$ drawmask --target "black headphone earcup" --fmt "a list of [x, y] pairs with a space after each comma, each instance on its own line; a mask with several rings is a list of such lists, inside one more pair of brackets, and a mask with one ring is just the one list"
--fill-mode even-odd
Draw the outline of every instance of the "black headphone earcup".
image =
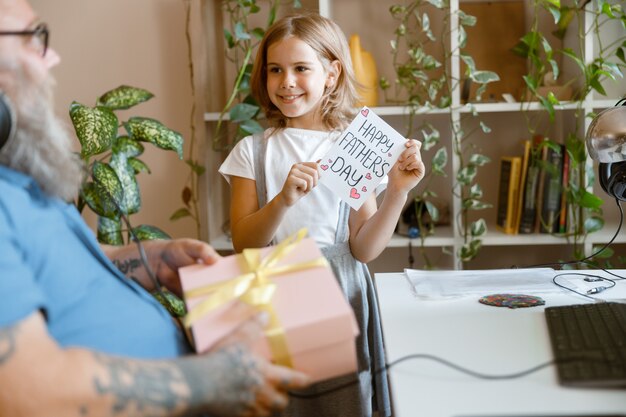
[[6, 144], [14, 133], [15, 129], [15, 114], [8, 98], [1, 90], [0, 92], [0, 150]]
[[598, 166], [599, 182], [604, 191], [610, 196], [616, 198], [621, 201], [626, 201], [626, 161], [621, 162], [605, 163], [599, 163]]

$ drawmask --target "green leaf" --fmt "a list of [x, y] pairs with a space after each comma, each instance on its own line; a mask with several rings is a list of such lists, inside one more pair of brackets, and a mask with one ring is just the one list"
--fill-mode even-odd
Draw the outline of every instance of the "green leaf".
[[255, 133], [259, 133], [264, 131], [263, 127], [256, 121], [254, 120], [246, 120], [239, 124], [239, 129], [240, 129], [248, 135], [254, 134]]
[[70, 107], [70, 117], [81, 146], [81, 158], [88, 158], [106, 151], [110, 149], [114, 139], [117, 135], [118, 127], [118, 120], [116, 116], [110, 109], [103, 107], [90, 108], [74, 101]]
[[124, 191], [122, 184], [116, 172], [110, 165], [99, 162], [94, 162], [92, 169], [92, 177], [94, 181], [96, 191], [104, 209], [104, 217], [115, 218], [118, 216], [118, 211], [124, 209], [123, 203]]
[[431, 218], [434, 222], [438, 221], [440, 217], [440, 213], [438, 209], [432, 202], [428, 201], [424, 201], [425, 206], [428, 213]]
[[186, 160], [185, 162], [192, 170], [197, 176], [200, 176], [204, 174], [206, 170], [207, 169], [203, 166], [194, 161], [190, 160]]
[[244, 24], [241, 22], [236, 22], [234, 29], [234, 36], [236, 41], [243, 40], [247, 40], [251, 39], [251, 35], [247, 33]]
[[100, 194], [96, 188], [96, 185], [92, 182], [86, 182], [81, 189], [80, 192], [82, 200], [89, 206], [91, 210], [99, 216], [113, 217], [118, 213], [114, 205], [111, 205], [106, 207], [102, 199]]
[[500, 79], [497, 73], [490, 71], [483, 71], [479, 70], [472, 73], [470, 77], [473, 81], [477, 83], [484, 84], [492, 82], [499, 81]]
[[485, 220], [481, 218], [476, 221], [471, 223], [470, 230], [470, 232], [471, 236], [476, 237], [480, 237], [485, 235], [488, 229]]
[[137, 213], [141, 207], [141, 198], [138, 184], [135, 177], [135, 170], [128, 162], [128, 158], [122, 154], [113, 154], [111, 158], [110, 165], [115, 171], [121, 183], [123, 191], [123, 196], [121, 204], [120, 204], [124, 213], [129, 214]]
[[459, 48], [461, 48], [461, 49], [466, 47], [467, 39], [467, 34], [463, 26], [459, 26], [458, 31], [458, 36]]
[[124, 244], [120, 219], [110, 219], [106, 217], [99, 216], [97, 224], [97, 238], [100, 243], [111, 245], [120, 246]]
[[491, 160], [490, 158], [484, 155], [480, 154], [472, 154], [470, 158], [469, 163], [471, 165], [479, 166], [483, 166], [492, 161]]
[[489, 133], [491, 132], [491, 128], [488, 126], [482, 121], [480, 121], [480, 125], [481, 129], [484, 133]]
[[256, 27], [258, 28], [253, 29], [251, 33], [255, 38], [259, 39], [259, 40], [263, 38], [265, 32], [264, 29], [260, 28]]
[[563, 54], [573, 60], [578, 66], [581, 71], [581, 72], [585, 73], [586, 71], [585, 65], [582, 59], [570, 48], [564, 48], [562, 51]]
[[466, 70], [468, 75], [476, 71], [475, 61], [474, 61], [473, 57], [463, 53], [461, 53], [460, 56], [464, 63], [466, 64], [467, 68]]
[[[594, 254], [594, 258], [604, 259], [608, 259], [615, 255], [614, 249], [610, 247], [594, 246], [592, 250]], [[598, 252], [601, 248], [602, 252]]]
[[459, 19], [459, 23], [464, 26], [475, 26], [477, 22], [477, 18], [471, 15], [466, 14], [466, 13], [459, 9], [458, 13]]
[[469, 185], [475, 177], [477, 172], [476, 165], [473, 164], [462, 168], [459, 171], [456, 177], [458, 182], [463, 185]]
[[155, 96], [150, 92], [144, 89], [123, 85], [104, 93], [97, 101], [97, 106], [102, 106], [110, 108], [112, 110], [116, 110], [127, 109], [150, 99]]
[[432, 129], [429, 133], [425, 130], [421, 130], [422, 136], [423, 136], [422, 149], [424, 151], [428, 151], [438, 143], [440, 139], [440, 135], [439, 131], [431, 127]]
[[224, 37], [227, 43], [228, 48], [231, 49], [235, 46], [235, 42], [233, 36], [230, 31], [225, 28], [224, 27], [223, 33], [224, 31]]
[[112, 154], [119, 154], [123, 155], [127, 157], [136, 157], [144, 153], [144, 146], [137, 141], [127, 136], [121, 136], [114, 140], [112, 148]]
[[186, 208], [184, 207], [177, 210], [170, 216], [169, 220], [172, 221], [178, 220], [178, 219], [186, 217], [190, 217], [191, 215], [190, 211]]
[[136, 175], [142, 172], [146, 172], [150, 175], [151, 171], [147, 165], [142, 161], [138, 159], [134, 158], [128, 158], [128, 163], [133, 169]]
[[167, 289], [164, 289], [160, 292], [155, 290], [152, 294], [159, 302], [172, 316], [177, 317], [181, 317], [186, 316], [187, 312], [185, 304], [181, 299]]
[[604, 225], [604, 222], [602, 218], [593, 216], [592, 217], [588, 217], [584, 222], [584, 229], [586, 233], [592, 233], [598, 231], [602, 229]]
[[153, 119], [140, 117], [133, 117], [124, 123], [124, 127], [131, 137], [137, 140], [142, 141], [149, 142], [162, 149], [176, 151], [181, 160], [183, 157], [183, 138], [181, 134], [166, 127], [158, 121]]
[[426, 1], [438, 9], [442, 9], [445, 5], [444, 1], [442, 0], [428, 0]]
[[238, 103], [231, 109], [229, 114], [231, 121], [235, 122], [239, 122], [247, 120], [252, 119], [256, 116], [260, 109], [259, 106], [249, 104], [245, 103]]
[[154, 226], [148, 225], [140, 225], [140, 226], [133, 228], [133, 232], [139, 241], [152, 240], [166, 239], [168, 240], [172, 238], [169, 235], [160, 229]]
[[437, 151], [431, 162], [431, 169], [433, 173], [437, 175], [446, 176], [444, 169], [447, 164], [448, 157], [447, 154], [447, 149], [444, 147], [440, 147]]
[[469, 192], [470, 198], [477, 199], [478, 199], [482, 198], [483, 194], [483, 193], [482, 189], [479, 184], [476, 183], [471, 186]]
[[584, 193], [582, 197], [579, 201], [579, 205], [586, 208], [592, 209], [596, 209], [600, 208], [603, 204], [603, 200], [595, 195], [590, 193], [586, 191], [584, 191]]

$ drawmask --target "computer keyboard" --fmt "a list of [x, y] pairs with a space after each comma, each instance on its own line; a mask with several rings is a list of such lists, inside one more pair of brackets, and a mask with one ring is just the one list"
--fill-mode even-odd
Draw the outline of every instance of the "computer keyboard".
[[557, 371], [560, 383], [565, 386], [588, 387], [626, 387], [626, 304], [613, 302], [546, 307], [545, 312], [551, 344], [556, 362]]

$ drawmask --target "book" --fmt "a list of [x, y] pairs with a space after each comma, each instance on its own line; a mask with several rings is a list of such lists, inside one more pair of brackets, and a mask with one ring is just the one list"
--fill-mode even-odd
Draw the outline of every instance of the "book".
[[515, 223], [516, 219], [517, 201], [519, 194], [519, 187], [521, 171], [522, 158], [518, 156], [503, 156], [500, 161], [500, 176], [498, 192], [497, 214], [496, 225], [497, 229], [508, 234], [516, 234]]
[[536, 220], [537, 214], [537, 195], [539, 191], [539, 187], [541, 170], [541, 159], [542, 155], [539, 146], [544, 137], [538, 135], [532, 141], [528, 140], [530, 147], [530, 154], [525, 182], [523, 186], [524, 190], [522, 207], [520, 215], [520, 224], [518, 229], [518, 233], [523, 234], [535, 233]]
[[567, 195], [566, 191], [569, 186], [569, 168], [570, 160], [569, 155], [563, 146], [563, 160], [562, 179], [561, 202], [559, 218], [559, 224], [558, 233], [567, 233], [567, 222], [568, 208]]
[[541, 216], [543, 208], [544, 191], [546, 183], [546, 170], [549, 146], [542, 146], [540, 149], [538, 164], [539, 170], [537, 184], [537, 188], [535, 200], [535, 219], [534, 224], [530, 233], [535, 233], [539, 232], [541, 223]]
[[559, 224], [558, 216], [560, 215], [563, 165], [563, 160], [564, 146], [560, 145], [557, 150], [551, 147], [546, 147], [547, 151], [547, 156], [546, 163], [543, 168], [544, 176], [543, 197], [541, 201], [541, 205], [539, 219], [539, 233], [554, 233], [558, 232]]
[[514, 226], [516, 233], [519, 232], [521, 221], [522, 214], [523, 210], [526, 181], [529, 165], [531, 157], [531, 142], [528, 140], [523, 141], [524, 149], [522, 159], [520, 180], [519, 184], [518, 191], [517, 205]]

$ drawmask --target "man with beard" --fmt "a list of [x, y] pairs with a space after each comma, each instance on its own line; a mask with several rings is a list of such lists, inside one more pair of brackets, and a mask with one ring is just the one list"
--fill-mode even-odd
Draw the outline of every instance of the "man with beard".
[[[264, 317], [256, 317], [243, 324], [237, 332], [206, 355], [191, 355], [189, 346], [168, 313], [149, 293], [153, 288], [140, 262], [136, 246], [101, 248], [70, 201], [75, 198], [80, 187], [83, 168], [70, 149], [70, 136], [53, 113], [49, 69], [61, 60], [48, 45], [48, 29], [37, 17], [26, 0], [0, 0], [0, 203], [0, 401], [0, 416], [173, 416], [186, 415], [239, 416], [266, 415], [285, 406], [289, 389], [304, 387], [308, 381], [305, 375], [274, 365], [251, 353], [247, 347], [260, 333]], [[176, 294], [181, 292], [177, 271], [179, 267], [198, 262], [213, 263], [219, 256], [205, 243], [189, 239], [154, 241], [145, 244], [148, 261], [162, 283]], [[137, 283], [123, 275], [116, 265], [137, 277]]]

